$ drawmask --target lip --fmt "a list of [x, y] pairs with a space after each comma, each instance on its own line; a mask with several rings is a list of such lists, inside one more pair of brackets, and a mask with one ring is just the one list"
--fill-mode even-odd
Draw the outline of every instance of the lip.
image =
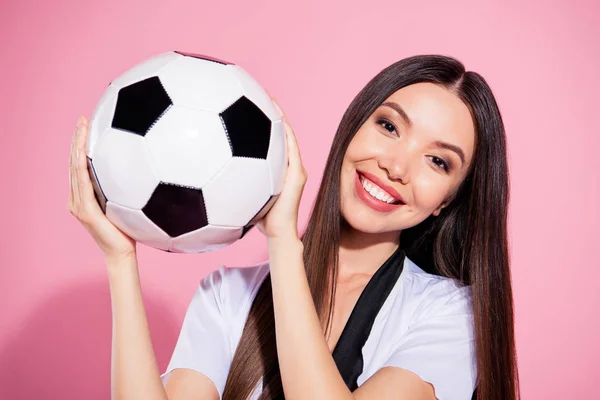
[[388, 185], [383, 182], [377, 177], [367, 172], [357, 170], [357, 174], [362, 175], [371, 181], [384, 190], [393, 197], [395, 201], [400, 201], [401, 203], [405, 203], [404, 199], [401, 196], [394, 188]]
[[[358, 197], [367, 205], [376, 211], [381, 212], [391, 212], [398, 209], [404, 205], [404, 203], [396, 204], [389, 204], [376, 199], [371, 196], [363, 187], [360, 181], [360, 174], [358, 171], [355, 175], [355, 186]], [[367, 175], [364, 176], [368, 179], [371, 180]]]

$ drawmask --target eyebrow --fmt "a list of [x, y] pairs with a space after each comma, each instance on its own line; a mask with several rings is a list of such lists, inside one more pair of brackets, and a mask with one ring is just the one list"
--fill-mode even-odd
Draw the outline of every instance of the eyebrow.
[[412, 126], [412, 122], [406, 113], [401, 107], [400, 105], [394, 102], [389, 101], [383, 103], [382, 106], [386, 106], [391, 108], [397, 112], [402, 118], [408, 126]]
[[463, 165], [465, 164], [465, 156], [463, 151], [460, 147], [441, 141], [437, 141], [433, 143], [438, 147], [439, 147], [455, 152], [459, 157], [460, 158]]

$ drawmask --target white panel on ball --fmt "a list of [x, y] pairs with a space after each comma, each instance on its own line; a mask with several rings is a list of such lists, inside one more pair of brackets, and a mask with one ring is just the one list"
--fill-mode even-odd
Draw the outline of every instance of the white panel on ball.
[[285, 133], [283, 123], [282, 121], [277, 121], [272, 123], [271, 135], [267, 157], [267, 161], [269, 168], [272, 194], [275, 195], [280, 194], [282, 189], [287, 171], [288, 163], [288, 158]]
[[224, 247], [234, 242], [239, 239], [242, 233], [242, 228], [209, 225], [198, 230], [176, 237], [171, 240], [171, 251], [178, 252], [191, 253], [206, 252], [216, 250]]
[[99, 183], [107, 200], [132, 209], [141, 209], [146, 203], [159, 183], [159, 179], [151, 166], [151, 160], [145, 144], [144, 138], [138, 135], [114, 129], [110, 127], [102, 137], [96, 148], [94, 157], [92, 161], [98, 178]]
[[219, 171], [225, 166], [232, 156], [231, 148], [220, 119], [216, 113], [175, 105], [153, 126], [145, 136], [148, 150], [152, 160], [152, 164], [158, 176], [161, 181], [180, 185], [201, 188]]
[[266, 160], [250, 158], [233, 157], [223, 170], [210, 182], [203, 189], [203, 193], [209, 224], [220, 226], [245, 226], [264, 205], [270, 197], [270, 178]]
[[239, 66], [235, 65], [231, 65], [230, 68], [234, 70], [237, 80], [242, 87], [245, 96], [258, 106], [273, 122], [281, 119], [281, 115], [276, 108], [267, 92], [265, 90], [252, 76]]
[[230, 65], [225, 65], [210, 61], [189, 57], [183, 57], [176, 60], [160, 72], [159, 77], [174, 104], [187, 106], [218, 113], [222, 111], [235, 101], [242, 96], [242, 91], [233, 75]]
[[108, 202], [106, 213], [108, 219], [116, 226], [126, 234], [131, 237], [135, 237], [137, 241], [149, 246], [164, 250], [168, 250], [170, 245], [170, 237], [145, 216], [141, 210], [136, 210], [120, 206], [114, 203]]
[[132, 84], [146, 79], [158, 75], [163, 68], [173, 61], [177, 59], [183, 58], [183, 56], [174, 52], [165, 52], [152, 57], [138, 64], [112, 81], [111, 84], [112, 85], [119, 89], [123, 88]]
[[88, 136], [86, 140], [86, 153], [88, 157], [93, 159], [94, 149], [99, 139], [111, 125], [115, 109], [118, 94], [118, 90], [114, 86], [110, 85], [106, 90], [98, 103], [96, 107], [89, 125], [89, 129]]

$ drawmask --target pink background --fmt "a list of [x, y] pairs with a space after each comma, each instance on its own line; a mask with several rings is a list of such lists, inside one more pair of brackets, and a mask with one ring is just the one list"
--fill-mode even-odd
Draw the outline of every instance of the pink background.
[[[0, 273], [0, 399], [108, 399], [109, 390], [111, 310], [103, 256], [79, 223], [67, 211], [69, 146], [78, 114], [89, 115], [109, 81], [133, 65], [160, 51], [179, 50], [207, 54], [241, 64], [280, 101], [297, 133], [309, 177], [301, 211], [302, 222], [306, 220], [335, 129], [348, 103], [370, 78], [393, 61], [415, 54], [440, 53], [455, 56], [487, 78], [499, 101], [507, 127], [512, 181], [510, 224], [518, 352], [524, 399], [600, 399], [599, 292], [600, 264], [598, 260], [600, 141], [598, 124], [600, 52], [600, 3], [592, 1], [533, 2], [401, 1], [241, 1], [49, 1], [10, 1], [0, 4], [1, 97], [0, 168], [2, 182], [0, 240], [3, 255]], [[161, 370], [167, 365], [186, 307], [200, 278], [220, 265], [250, 265], [266, 257], [265, 239], [256, 231], [227, 249], [209, 255], [175, 255], [141, 247], [139, 253], [142, 282], [152, 335]]]

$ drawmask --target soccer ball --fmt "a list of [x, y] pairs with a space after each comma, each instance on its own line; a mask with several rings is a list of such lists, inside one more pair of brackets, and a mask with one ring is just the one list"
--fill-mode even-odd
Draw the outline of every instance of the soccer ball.
[[155, 56], [131, 69], [111, 82], [94, 111], [86, 144], [88, 167], [97, 200], [109, 220], [126, 234], [141, 243], [165, 251], [181, 253], [207, 252], [227, 246], [244, 236], [269, 210], [281, 192], [287, 168], [285, 133], [280, 114], [265, 90], [240, 66], [209, 57], [178, 52], [167, 52]]

